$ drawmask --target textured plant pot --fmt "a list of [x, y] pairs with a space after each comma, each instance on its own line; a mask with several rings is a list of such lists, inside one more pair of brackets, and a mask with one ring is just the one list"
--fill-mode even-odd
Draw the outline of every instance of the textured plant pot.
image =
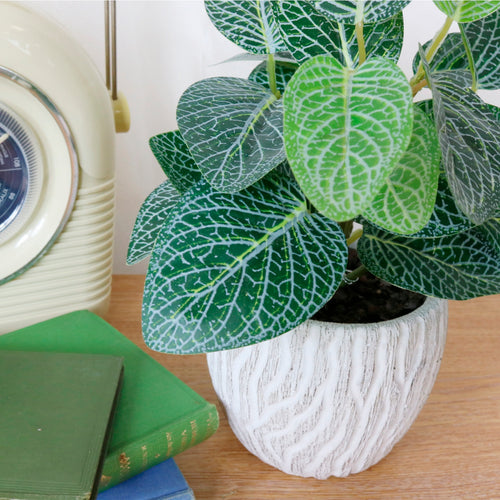
[[352, 325], [307, 321], [295, 329], [275, 339], [251, 346], [207, 355], [209, 370], [216, 393], [226, 409], [229, 422], [236, 436], [249, 451], [265, 462], [289, 474], [325, 479], [331, 476], [342, 477], [365, 470], [385, 457], [408, 430], [429, 396], [439, 369], [446, 339], [447, 321], [447, 301], [428, 298], [421, 307], [404, 317], [389, 321], [364, 325]]

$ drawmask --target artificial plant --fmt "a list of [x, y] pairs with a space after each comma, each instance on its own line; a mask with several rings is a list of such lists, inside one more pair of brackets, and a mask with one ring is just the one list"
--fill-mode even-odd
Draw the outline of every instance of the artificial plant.
[[[128, 260], [131, 264], [151, 254], [143, 298], [143, 330], [146, 343], [155, 350], [177, 353], [207, 352], [243, 346], [280, 335], [309, 318], [331, 299], [338, 287], [368, 269], [371, 273], [399, 287], [440, 298], [463, 299], [500, 292], [500, 144], [499, 109], [484, 102], [475, 91], [500, 88], [500, 1], [433, 0], [446, 17], [442, 29], [415, 54], [413, 77], [409, 81], [397, 65], [403, 41], [403, 9], [410, 0], [287, 0], [275, 1], [205, 0], [208, 16], [220, 32], [259, 61], [249, 78], [211, 77], [191, 85], [180, 98], [177, 110], [178, 130], [154, 136], [149, 144], [168, 178], [148, 197], [141, 208], [131, 238]], [[362, 267], [346, 271], [348, 245], [356, 241]], [[428, 86], [433, 98], [419, 101], [419, 92]], [[430, 16], [439, 11], [429, 4]]]

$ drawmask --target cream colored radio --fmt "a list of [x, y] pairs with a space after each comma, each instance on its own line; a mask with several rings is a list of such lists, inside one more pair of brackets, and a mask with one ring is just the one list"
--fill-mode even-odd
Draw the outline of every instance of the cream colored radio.
[[0, 334], [73, 310], [88, 309], [101, 314], [107, 309], [111, 280], [114, 212], [114, 142], [115, 126], [113, 108], [108, 90], [99, 73], [81, 47], [54, 22], [16, 2], [7, 1], [0, 4]]

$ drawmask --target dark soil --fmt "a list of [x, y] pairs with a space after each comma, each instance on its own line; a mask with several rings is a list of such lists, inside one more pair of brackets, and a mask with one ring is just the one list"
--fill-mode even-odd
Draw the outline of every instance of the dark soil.
[[[399, 288], [375, 277], [370, 272], [359, 278], [355, 283], [340, 288], [329, 302], [319, 311], [311, 319], [328, 322], [351, 323], [367, 323], [378, 322], [393, 319], [405, 315], [419, 307], [424, 302], [425, 297], [417, 293]], [[360, 264], [355, 251], [351, 250], [349, 256], [348, 269], [352, 270], [357, 268]]]

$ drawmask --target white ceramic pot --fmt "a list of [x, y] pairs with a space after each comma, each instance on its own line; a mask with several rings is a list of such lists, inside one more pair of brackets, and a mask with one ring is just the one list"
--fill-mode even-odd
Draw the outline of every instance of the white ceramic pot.
[[275, 339], [251, 346], [206, 355], [215, 392], [223, 404], [234, 433], [246, 448], [263, 461], [289, 474], [325, 479], [331, 476], [341, 477], [360, 472], [380, 461], [406, 433], [429, 396], [439, 369], [446, 339], [447, 321], [447, 301], [428, 298], [421, 307], [404, 317], [379, 323], [350, 325], [307, 321], [295, 329]]

